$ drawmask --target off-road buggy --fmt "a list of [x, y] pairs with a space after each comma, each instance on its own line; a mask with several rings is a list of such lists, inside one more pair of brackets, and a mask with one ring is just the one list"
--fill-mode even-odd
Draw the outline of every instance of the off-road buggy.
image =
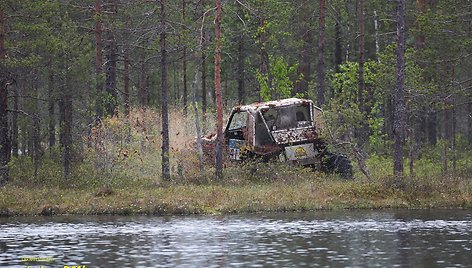
[[[236, 161], [244, 161], [250, 159], [259, 158], [265, 161], [276, 159], [282, 162], [311, 167], [326, 172], [334, 172], [340, 174], [344, 179], [352, 178], [352, 165], [345, 155], [328, 152], [326, 143], [320, 136], [322, 117], [322, 110], [314, 105], [311, 100], [292, 98], [273, 101], [253, 103], [249, 105], [238, 106], [233, 108], [224, 132], [224, 145], [229, 159]], [[203, 148], [206, 153], [213, 154], [216, 135], [210, 135], [202, 139]]]

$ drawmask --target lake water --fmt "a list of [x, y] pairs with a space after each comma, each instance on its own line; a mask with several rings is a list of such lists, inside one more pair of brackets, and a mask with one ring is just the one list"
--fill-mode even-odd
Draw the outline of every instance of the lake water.
[[384, 210], [376, 211], [354, 210], [320, 212], [210, 216], [164, 217], [143, 216], [137, 217], [116, 217], [88, 216], [0, 218], [0, 267], [60, 267], [84, 264], [88, 267], [472, 267], [472, 210]]

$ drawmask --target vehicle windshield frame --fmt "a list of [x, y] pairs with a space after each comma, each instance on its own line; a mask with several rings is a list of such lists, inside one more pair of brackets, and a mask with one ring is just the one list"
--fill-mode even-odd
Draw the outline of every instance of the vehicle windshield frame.
[[[263, 120], [265, 125], [269, 132], [276, 131], [286, 131], [292, 129], [301, 129], [305, 128], [314, 127], [315, 121], [314, 123], [313, 107], [313, 103], [296, 103], [298, 104], [293, 104], [275, 107], [266, 108], [259, 110], [259, 112]], [[280, 111], [292, 108], [292, 109], [296, 109], [298, 107], [304, 107], [308, 108], [306, 115], [309, 117], [308, 120], [296, 120], [296, 114], [290, 115], [295, 118], [295, 121], [300, 122], [309, 122], [309, 124], [302, 126], [293, 126], [282, 128], [280, 128], [276, 125], [280, 119], [276, 117], [280, 116]], [[277, 115], [273, 120], [274, 121], [271, 125], [265, 114], [270, 111], [276, 111]], [[275, 130], [274, 128], [275, 125]]]
[[[249, 114], [249, 112], [244, 110], [233, 110], [229, 119], [226, 126], [225, 131], [226, 132], [232, 131], [236, 131], [241, 129], [245, 127], [247, 127], [247, 122]], [[246, 121], [244, 126], [240, 126], [239, 128], [230, 128], [233, 121], [234, 117], [236, 114], [245, 114], [245, 119]]]

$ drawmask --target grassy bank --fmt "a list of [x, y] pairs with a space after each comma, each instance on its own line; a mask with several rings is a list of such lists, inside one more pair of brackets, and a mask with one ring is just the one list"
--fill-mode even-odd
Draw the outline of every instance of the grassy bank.
[[13, 182], [0, 189], [0, 215], [40, 215], [73, 214], [87, 215], [106, 214], [129, 215], [137, 214], [156, 215], [219, 214], [234, 213], [285, 211], [302, 211], [322, 209], [421, 208], [472, 208], [472, 180], [468, 177], [459, 175], [451, 176], [421, 177], [399, 179], [391, 177], [378, 178], [369, 180], [360, 178], [347, 182], [336, 177], [313, 172], [309, 170], [275, 165], [256, 164], [249, 166], [226, 168], [225, 180], [218, 182], [204, 180], [205, 174], [201, 174], [202, 178], [194, 178], [190, 181], [186, 180], [176, 180], [165, 184], [153, 180], [136, 182], [131, 180], [123, 181], [117, 180], [111, 188], [104, 188], [98, 185], [91, 185], [79, 180], [69, 184], [48, 182], [44, 185], [36, 184], [22, 185]]

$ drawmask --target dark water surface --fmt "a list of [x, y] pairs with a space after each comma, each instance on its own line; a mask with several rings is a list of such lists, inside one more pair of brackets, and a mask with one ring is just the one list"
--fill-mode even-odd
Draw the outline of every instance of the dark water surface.
[[[282, 267], [472, 267], [472, 210], [382, 210], [378, 211], [348, 211], [212, 216], [168, 217], [108, 217], [86, 216], [15, 218], [0, 218], [0, 267], [60, 267], [76, 265], [91, 267]], [[21, 259], [27, 257], [44, 258], [54, 262], [40, 261], [26, 262]]]

